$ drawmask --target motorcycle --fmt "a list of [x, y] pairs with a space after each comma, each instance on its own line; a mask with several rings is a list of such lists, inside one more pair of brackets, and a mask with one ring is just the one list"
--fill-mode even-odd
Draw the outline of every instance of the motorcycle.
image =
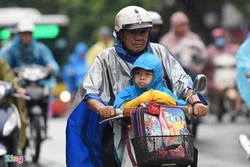
[[27, 94], [31, 99], [27, 103], [28, 115], [29, 121], [29, 125], [27, 129], [27, 143], [25, 149], [23, 150], [24, 154], [25, 154], [32, 158], [32, 161], [36, 163], [38, 161], [42, 142], [46, 139], [47, 135], [47, 117], [49, 96], [50, 92], [48, 87], [46, 85], [42, 84], [44, 80], [49, 78], [50, 74], [48, 70], [44, 67], [36, 64], [24, 66], [20, 68], [15, 68], [14, 71], [18, 77], [22, 86], [26, 89]]
[[12, 96], [19, 98], [23, 98], [27, 100], [31, 99], [27, 96], [16, 93], [15, 94], [15, 89], [11, 83], [3, 81], [0, 81], [0, 166], [3, 167], [14, 167], [19, 163], [23, 163], [18, 161], [21, 159], [15, 160], [11, 160], [9, 156], [13, 156], [17, 155], [18, 145], [18, 140], [20, 133], [21, 123], [20, 116], [18, 112], [17, 107], [13, 104], [6, 104], [5, 105], [4, 100], [9, 97]]
[[217, 113], [217, 117], [218, 121], [222, 121], [223, 115], [227, 112], [231, 112], [235, 109], [238, 93], [236, 89], [236, 83], [235, 85], [236, 77], [236, 60], [235, 56], [232, 55], [227, 53], [224, 53], [217, 56], [213, 59], [214, 71], [213, 80], [215, 89], [217, 90], [217, 98], [220, 98], [216, 100], [215, 105], [216, 103], [219, 105]]
[[[131, 139], [133, 146], [135, 152], [136, 162], [134, 161], [133, 152], [129, 151], [129, 156], [134, 166], [139, 166], [137, 167], [146, 166], [158, 167], [169, 166], [175, 167], [182, 166], [192, 166], [194, 159], [194, 154], [193, 135], [187, 135], [187, 133], [181, 133], [182, 134], [176, 135], [149, 135], [149, 134], [141, 136], [135, 136]], [[131, 117], [132, 128], [134, 132], [138, 132], [133, 123], [135, 118], [133, 114], [137, 107], [131, 108], [125, 108], [124, 110], [120, 109], [116, 109], [116, 116], [102, 120], [100, 124], [107, 121], [111, 120], [122, 119], [127, 117]], [[196, 78], [194, 83], [193, 90], [192, 94], [186, 98], [186, 101], [193, 95], [205, 89], [206, 83], [206, 76], [199, 74]], [[169, 113], [173, 112], [174, 113], [177, 109], [182, 112], [181, 114], [185, 115], [190, 118], [194, 115], [191, 107], [185, 106], [169, 107], [165, 106], [169, 112]], [[180, 126], [185, 127], [186, 125], [182, 119], [181, 120], [178, 114], [179, 121], [175, 119]], [[172, 119], [166, 118], [167, 122], [173, 121]], [[142, 106], [147, 108], [148, 106], [143, 103]], [[131, 150], [128, 145], [128, 151]], [[145, 121], [145, 125], [149, 123]], [[147, 127], [145, 131], [149, 131]], [[141, 122], [139, 126], [142, 126]], [[153, 131], [155, 132], [155, 128]]]

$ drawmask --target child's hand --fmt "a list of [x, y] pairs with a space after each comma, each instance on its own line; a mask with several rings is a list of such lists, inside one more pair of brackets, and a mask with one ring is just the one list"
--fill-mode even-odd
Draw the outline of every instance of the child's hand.
[[98, 111], [97, 109], [99, 115], [102, 117], [107, 118], [114, 116], [115, 116], [115, 111], [113, 106], [104, 106], [99, 108], [98, 107]]

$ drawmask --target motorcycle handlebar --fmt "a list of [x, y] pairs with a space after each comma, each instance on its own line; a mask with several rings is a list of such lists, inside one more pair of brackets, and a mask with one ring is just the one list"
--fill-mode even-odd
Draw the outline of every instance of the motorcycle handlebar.
[[[130, 117], [130, 113], [133, 111], [135, 111], [137, 107], [130, 107], [128, 108], [124, 108], [123, 110], [121, 109], [116, 109], [116, 115], [123, 115], [125, 117]], [[186, 106], [180, 106], [178, 107], [182, 108], [186, 116], [189, 117], [193, 115], [193, 112], [192, 107]]]
[[[115, 110], [116, 113], [115, 114], [116, 116], [105, 119], [100, 122], [100, 124], [107, 121], [112, 120], [113, 120], [124, 117], [130, 117], [132, 111], [135, 111], [137, 107], [130, 107], [122, 109], [119, 108]], [[187, 117], [189, 117], [193, 116], [193, 112], [192, 107], [186, 106], [178, 106], [183, 109], [184, 113]]]

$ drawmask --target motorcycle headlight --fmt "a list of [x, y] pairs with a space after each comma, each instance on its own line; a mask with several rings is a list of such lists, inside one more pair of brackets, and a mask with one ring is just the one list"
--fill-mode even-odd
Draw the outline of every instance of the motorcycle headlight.
[[60, 99], [62, 102], [66, 102], [65, 103], [70, 101], [71, 97], [70, 93], [67, 91], [62, 91], [60, 94]]
[[17, 124], [18, 120], [17, 121], [16, 114], [14, 113], [12, 113], [4, 125], [2, 134], [4, 135], [2, 136], [8, 136], [13, 130]]

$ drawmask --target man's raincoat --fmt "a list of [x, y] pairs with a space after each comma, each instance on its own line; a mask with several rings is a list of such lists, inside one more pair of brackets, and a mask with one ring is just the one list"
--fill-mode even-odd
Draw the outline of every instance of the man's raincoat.
[[248, 78], [247, 77], [247, 73], [250, 72], [250, 38], [247, 38], [244, 42], [240, 47], [237, 53], [236, 60], [237, 75], [237, 79], [236, 80], [238, 89], [242, 98], [248, 109], [250, 109], [250, 79]]
[[[85, 101], [93, 98], [98, 100], [106, 105], [113, 105], [115, 96], [124, 88], [132, 84], [130, 73], [132, 66], [132, 64], [140, 55], [131, 55], [122, 48], [122, 44], [118, 41], [114, 47], [105, 50], [98, 55], [86, 74], [82, 84], [79, 88], [71, 108], [72, 112], [68, 118], [66, 130], [66, 162], [69, 167], [102, 167], [101, 159], [102, 157], [102, 145], [101, 141], [104, 124], [99, 125], [100, 119], [96, 113], [91, 111], [86, 105]], [[188, 87], [192, 87], [192, 83], [191, 79], [184, 71], [178, 62], [173, 58], [165, 47], [161, 45], [152, 43], [148, 43], [146, 50], [147, 51], [156, 55], [162, 62], [164, 78], [164, 84], [167, 85], [166, 82], [168, 80], [173, 91], [179, 98], [184, 99], [184, 97]]]

